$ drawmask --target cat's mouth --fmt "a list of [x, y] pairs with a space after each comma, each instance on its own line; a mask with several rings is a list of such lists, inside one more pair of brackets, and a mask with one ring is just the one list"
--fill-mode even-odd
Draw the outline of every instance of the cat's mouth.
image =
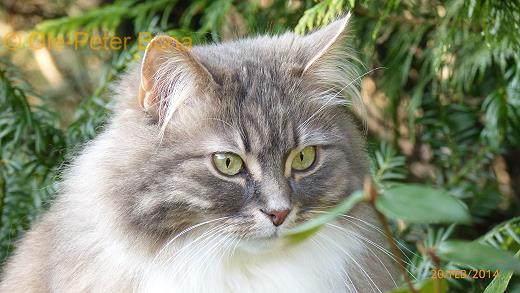
[[282, 233], [280, 228], [275, 228], [270, 234], [258, 237], [256, 240], [268, 242], [269, 241], [277, 241], [280, 237]]
[[284, 232], [294, 225], [285, 225], [276, 227], [274, 226], [264, 227], [264, 229], [260, 229], [243, 238], [243, 245], [251, 247], [257, 250], [266, 250], [278, 247], [285, 243], [284, 238]]
[[276, 225], [263, 214], [257, 212], [256, 210], [247, 214], [242, 214], [229, 220], [230, 225], [227, 232], [231, 234], [239, 240], [238, 246], [252, 249], [253, 250], [264, 250], [276, 247], [284, 240], [285, 231], [296, 225], [299, 222], [298, 217], [298, 211], [295, 207], [287, 216], [284, 222]]
[[275, 232], [269, 236], [265, 236], [254, 238], [246, 239], [240, 242], [239, 247], [243, 250], [250, 253], [259, 253], [274, 250], [280, 247], [284, 244], [281, 237], [279, 232]]

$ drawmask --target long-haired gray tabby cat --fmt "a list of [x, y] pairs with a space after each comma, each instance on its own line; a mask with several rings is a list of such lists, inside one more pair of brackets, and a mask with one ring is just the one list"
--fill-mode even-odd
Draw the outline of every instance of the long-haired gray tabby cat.
[[187, 50], [177, 46], [173, 38], [158, 36], [147, 47], [141, 66], [124, 77], [115, 91], [118, 102], [113, 116], [104, 132], [88, 145], [66, 174], [62, 191], [50, 209], [26, 235], [5, 268], [0, 288], [1, 292], [253, 292], [381, 292], [395, 286], [393, 257], [384, 246], [384, 236], [377, 227], [373, 211], [362, 205], [340, 219], [327, 225], [314, 236], [300, 244], [287, 244], [280, 235], [285, 230], [319, 215], [360, 187], [368, 171], [363, 139], [345, 106], [345, 101], [360, 98], [355, 84], [359, 79], [349, 62], [353, 57], [345, 47], [348, 16], [304, 37], [289, 33], [272, 37], [266, 36], [213, 45], [200, 46]]

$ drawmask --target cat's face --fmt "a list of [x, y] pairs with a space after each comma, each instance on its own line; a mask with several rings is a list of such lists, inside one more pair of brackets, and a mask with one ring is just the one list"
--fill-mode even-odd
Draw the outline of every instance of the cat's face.
[[[145, 56], [141, 78], [140, 101], [145, 110], [149, 129], [157, 129], [159, 139], [153, 143], [153, 153], [135, 167], [135, 176], [124, 183], [129, 196], [125, 197], [126, 213], [132, 223], [153, 233], [172, 234], [201, 223], [212, 223], [206, 227], [221, 226], [229, 235], [256, 240], [276, 239], [283, 230], [316, 215], [315, 211], [322, 211], [338, 203], [360, 186], [366, 171], [366, 165], [362, 139], [342, 102], [345, 95], [355, 95], [354, 82], [345, 67], [345, 54], [338, 53], [346, 20], [340, 20], [332, 25], [307, 37], [298, 37], [290, 34], [275, 38], [266, 38], [198, 48], [188, 52], [172, 48], [155, 50], [150, 46]], [[166, 37], [160, 37], [155, 43], [170, 42]]]

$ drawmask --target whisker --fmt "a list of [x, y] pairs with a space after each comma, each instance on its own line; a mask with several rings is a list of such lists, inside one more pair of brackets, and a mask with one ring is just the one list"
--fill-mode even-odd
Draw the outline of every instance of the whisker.
[[324, 105], [323, 105], [314, 113], [300, 125], [296, 128], [300, 131], [305, 128], [312, 119], [320, 112], [334, 99], [344, 90], [365, 76], [375, 71], [380, 69], [384, 69], [384, 67], [378, 67], [368, 71], [354, 79], [346, 85], [343, 87], [327, 100]]
[[327, 236], [319, 234], [315, 234], [319, 237], [321, 237], [328, 241], [332, 244], [334, 245], [346, 255], [350, 260], [354, 262], [354, 263], [363, 273], [369, 282], [369, 284], [373, 291], [375, 291], [374, 286], [378, 291], [379, 293], [383, 293], [382, 292], [369, 275], [357, 261], [353, 258], [351, 254], [338, 244]]
[[[189, 253], [183, 258], [189, 261], [194, 253], [196, 253], [196, 248], [204, 244], [203, 248], [208, 245], [211, 240], [220, 234], [229, 224], [222, 224], [212, 228], [205, 232], [189, 243], [183, 246], [173, 257], [180, 257], [185, 252]], [[191, 248], [192, 250], [187, 249], [194, 244], [197, 244]], [[183, 265], [185, 263], [180, 263]], [[178, 266], [181, 267], [181, 265]]]
[[[240, 242], [244, 239], [248, 239], [249, 237], [245, 238], [247, 237], [243, 235], [236, 238], [238, 238], [238, 239], [236, 243], [233, 247], [232, 252], [230, 256], [231, 259], [235, 254], [237, 248]], [[252, 226], [253, 228], [253, 224], [250, 224], [244, 229], [249, 230]]]
[[[172, 275], [181, 275], [181, 278], [178, 283], [182, 283], [187, 275], [187, 271], [191, 271], [192, 267], [187, 264], [194, 264], [190, 262], [190, 261], [193, 254], [199, 250], [198, 248], [203, 245], [205, 246], [212, 242], [213, 238], [214, 238], [225, 228], [227, 224], [221, 224], [205, 232], [189, 243], [183, 247], [174, 255], [169, 258], [165, 263], [166, 264], [170, 263], [172, 258], [176, 257], [181, 260], [175, 267]], [[191, 249], [187, 249], [191, 246]], [[186, 256], [183, 255], [186, 253]]]
[[[184, 262], [178, 266], [178, 270], [181, 270], [182, 274], [181, 279], [179, 279], [179, 283], [184, 282], [185, 278], [190, 275], [196, 272], [203, 263], [201, 262], [196, 263], [190, 262], [194, 253], [198, 252], [203, 251], [203, 255], [197, 259], [205, 260], [207, 256], [217, 244], [219, 244], [222, 239], [218, 237], [224, 234], [224, 230], [230, 226], [228, 223], [227, 225], [221, 226], [219, 230], [214, 231], [211, 235], [207, 236], [205, 240], [192, 248], [197, 248], [201, 244], [205, 244], [198, 249], [191, 250], [189, 254], [184, 258]], [[214, 239], [218, 241], [212, 245], [207, 251], [206, 249], [207, 246], [212, 244]], [[188, 263], [190, 266], [185, 267]]]
[[[183, 235], [197, 228], [207, 224], [215, 222], [224, 220], [231, 217], [228, 216], [226, 217], [222, 217], [202, 222], [189, 227], [180, 232], [170, 240], [162, 246], [162, 247], [159, 251], [154, 257], [148, 266], [143, 276], [147, 276], [154, 265], [159, 258], [166, 250], [168, 248], [174, 243], [174, 241]], [[140, 291], [142, 284], [145, 280], [141, 279], [138, 284], [137, 287], [137, 291]]]
[[[218, 250], [225, 246], [228, 242], [228, 241], [231, 236], [230, 234], [226, 234], [225, 237], [221, 239], [217, 242], [209, 249], [207, 250], [202, 259], [205, 259], [206, 254], [207, 256], [208, 254], [210, 258], [211, 259], [207, 262], [211, 264], [212, 261], [217, 258], [219, 254], [218, 255]], [[205, 274], [208, 269], [209, 265], [206, 265], [200, 274], [200, 276], [205, 276]], [[236, 225], [238, 224], [233, 224], [235, 225], [230, 225], [226, 227], [226, 229]], [[224, 234], [224, 233], [223, 229], [220, 235]], [[219, 259], [219, 263], [222, 259], [222, 256]], [[217, 251], [214, 255], [213, 251]], [[201, 266], [204, 262], [200, 262]]]
[[[392, 281], [396, 287], [398, 286], [397, 283], [387, 267], [384, 263], [378, 256], [376, 253], [374, 253], [372, 249], [367, 245], [358, 239], [358, 243], [359, 243], [369, 250], [369, 252], [371, 252], [381, 264], [386, 271], [390, 277]], [[343, 231], [338, 227], [332, 224], [329, 225], [339, 230], [339, 231]], [[398, 262], [397, 262], [398, 264], [400, 263]]]
[[236, 245], [237, 242], [239, 241], [240, 237], [236, 237], [235, 235], [230, 235], [229, 240], [224, 243], [223, 247], [226, 248], [222, 251], [224, 252], [221, 254], [219, 262], [222, 263], [224, 262], [226, 258], [225, 258], [226, 256], [228, 260], [231, 259], [232, 255], [231, 253]]
[[165, 244], [161, 250], [157, 253], [154, 259], [154, 260], [163, 253], [164, 250], [172, 243], [181, 236], [190, 231], [201, 226], [214, 222], [222, 220], [229, 218], [229, 216], [227, 217], [223, 217], [206, 221], [192, 226], [187, 228], [179, 233], [173, 238]]
[[[333, 224], [328, 223], [325, 225], [329, 225], [336, 228], [357, 238], [365, 241], [372, 245], [380, 250], [401, 266], [415, 279], [417, 278], [406, 268], [406, 266], [402, 266], [398, 260], [396, 255], [392, 253], [388, 250], [369, 239], [353, 231], [345, 229], [345, 228], [337, 226]], [[409, 265], [413, 267], [413, 264], [403, 261], [404, 263]]]
[[[355, 231], [345, 229], [345, 228], [329, 223], [325, 225], [329, 225], [338, 229], [340, 229], [345, 232], [355, 236], [364, 240], [368, 242], [382, 251], [389, 256], [393, 258], [397, 261], [395, 258], [400, 256], [396, 255], [387, 249], [371, 240], [369, 238], [365, 237], [360, 234], [355, 232]], [[413, 266], [413, 264], [405, 261], [403, 259], [403, 262], [411, 266]]]
[[[342, 215], [339, 217], [341, 217], [360, 228], [365, 230], [366, 231], [370, 231], [365, 227], [363, 227], [356, 223], [351, 220], [351, 219], [359, 221], [364, 224], [376, 230], [377, 232], [386, 237], [385, 233], [382, 229], [371, 223], [356, 217], [349, 215]], [[412, 262], [408, 255], [403, 251], [403, 249], [419, 258], [422, 259], [422, 256], [419, 255], [408, 248], [407, 246], [397, 239], [394, 238], [396, 242], [398, 245], [398, 247], [401, 252], [409, 262]], [[322, 213], [329, 213], [326, 211], [320, 211], [316, 210], [312, 211], [313, 210], [307, 212]], [[402, 249], [400, 247], [404, 248]]]
[[[352, 289], [353, 288], [357, 293], [357, 290], [350, 277], [343, 266], [341, 266], [341, 269], [345, 276], [345, 278], [343, 278], [340, 272], [337, 272], [338, 275], [342, 280], [349, 292], [352, 293]], [[311, 238], [310, 240], [320, 246], [323, 250], [327, 250], [324, 244], [319, 241], [319, 239]], [[352, 286], [353, 287], [352, 288], [347, 283], [347, 279], [349, 281]], [[332, 287], [334, 287], [333, 283], [332, 283], [329, 278], [329, 282], [331, 283]]]
[[[348, 218], [356, 220], [361, 222], [376, 230], [381, 234], [385, 236], [386, 236], [385, 232], [380, 228], [366, 221], [356, 217], [348, 215], [343, 215], [342, 217], [346, 219]], [[397, 239], [394, 240], [404, 249], [408, 252], [412, 254], [417, 257], [421, 258], [422, 260], [422, 256], [418, 254], [407, 248], [408, 247]], [[406, 258], [407, 256], [408, 261], [411, 261], [404, 252], [402, 249], [401, 251]], [[355, 222], [351, 221], [349, 222], [353, 223]]]
[[[217, 251], [226, 245], [231, 241], [233, 240], [233, 236], [231, 234], [227, 234], [224, 238], [221, 239], [208, 250], [206, 254], [210, 254], [211, 255], [215, 250]], [[236, 226], [239, 224], [234, 224], [226, 227], [226, 229], [232, 227]], [[225, 233], [221, 233], [221, 235], [223, 234]]]

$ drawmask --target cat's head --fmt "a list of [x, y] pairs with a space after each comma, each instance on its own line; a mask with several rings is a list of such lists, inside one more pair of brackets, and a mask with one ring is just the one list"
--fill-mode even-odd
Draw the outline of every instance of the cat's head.
[[[174, 39], [164, 36], [155, 37], [146, 50], [139, 73], [125, 91], [134, 97], [126, 110], [121, 110], [113, 124], [128, 122], [119, 138], [127, 160], [119, 172], [121, 182], [115, 189], [120, 196], [118, 200], [125, 217], [133, 226], [148, 232], [172, 236], [184, 229], [202, 223], [213, 223], [206, 226], [226, 225], [224, 230], [231, 235], [253, 239], [274, 239], [285, 229], [317, 215], [312, 211], [328, 209], [360, 187], [367, 170], [363, 139], [353, 121], [351, 112], [345, 105], [359, 98], [357, 86], [359, 80], [347, 43], [347, 17], [305, 36], [289, 33], [272, 37], [266, 36], [186, 49], [178, 45]], [[122, 175], [128, 167], [132, 174]]]

